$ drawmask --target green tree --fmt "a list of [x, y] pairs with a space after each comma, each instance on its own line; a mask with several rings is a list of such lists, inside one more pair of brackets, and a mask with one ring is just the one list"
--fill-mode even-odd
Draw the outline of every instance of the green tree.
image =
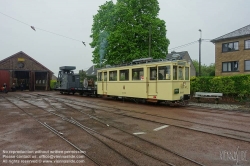
[[[149, 56], [149, 55], [155, 59], [161, 58], [165, 58], [168, 49], [169, 41], [166, 37], [166, 30], [165, 21], [157, 18], [160, 8], [157, 0], [117, 0], [117, 3], [115, 5], [111, 2], [107, 2], [103, 5], [100, 8], [97, 15], [94, 16], [94, 23], [92, 27], [92, 35], [93, 41], [90, 45], [94, 48], [93, 55], [93, 63], [100, 63], [103, 57], [107, 60], [106, 63], [111, 65], [123, 63], [130, 62], [134, 59], [144, 58]], [[105, 48], [105, 51], [99, 51]]]
[[83, 82], [84, 78], [86, 78], [87, 75], [86, 72], [87, 71], [79, 70], [80, 80], [81, 84]]
[[[215, 76], [215, 65], [216, 64], [212, 63], [208, 66], [204, 64], [202, 65], [201, 63], [201, 76]], [[197, 76], [199, 73], [199, 64], [198, 60], [192, 60], [193, 62], [193, 64], [196, 70]]]
[[114, 26], [114, 22], [113, 17], [114, 19], [114, 14], [115, 6], [112, 1], [109, 1], [99, 7], [98, 13], [94, 16], [93, 17], [93, 21], [92, 30], [91, 28], [92, 33], [90, 37], [92, 38], [92, 42], [90, 44], [91, 47], [94, 48], [93, 54], [93, 58], [92, 62], [100, 64], [102, 62], [105, 55], [106, 53], [107, 55], [107, 50], [109, 33], [112, 32], [113, 26]]

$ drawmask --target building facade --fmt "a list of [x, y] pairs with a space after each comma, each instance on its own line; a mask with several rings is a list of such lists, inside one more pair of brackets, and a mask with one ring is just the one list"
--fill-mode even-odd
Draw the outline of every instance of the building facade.
[[224, 76], [242, 74], [250, 74], [250, 25], [244, 27], [217, 38], [210, 41], [215, 44], [215, 76]]
[[37, 90], [50, 90], [50, 81], [54, 72], [51, 71], [41, 64], [28, 55], [21, 51], [17, 53], [0, 61], [0, 86], [2, 86], [5, 82], [8, 86], [9, 91], [14, 83], [18, 91], [19, 90], [28, 90], [32, 91]]
[[191, 58], [190, 57], [189, 53], [187, 51], [179, 52], [172, 51], [172, 52], [167, 55], [166, 58], [166, 59], [171, 60], [176, 60], [180, 59], [185, 60], [189, 63], [190, 63], [190, 76], [193, 77], [191, 76], [196, 76], [196, 70], [193, 64], [193, 62]]

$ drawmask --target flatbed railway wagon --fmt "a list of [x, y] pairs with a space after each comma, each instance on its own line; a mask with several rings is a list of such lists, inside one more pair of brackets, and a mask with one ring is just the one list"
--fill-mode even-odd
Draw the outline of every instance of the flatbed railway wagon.
[[153, 60], [149, 58], [143, 58], [145, 59], [134, 60], [131, 65], [115, 67], [104, 68], [97, 71], [97, 95], [110, 96], [116, 98], [129, 98], [139, 102], [139, 101], [146, 102], [156, 102], [158, 103], [163, 102], [171, 104], [172, 103], [186, 104], [190, 97], [190, 65], [187, 61], [183, 60], [168, 61], [166, 60]]
[[54, 89], [57, 91], [60, 91], [61, 94], [73, 94], [78, 93], [81, 95], [86, 95], [88, 96], [92, 95], [97, 96], [97, 87], [93, 78], [89, 78], [88, 76], [84, 76], [86, 77], [82, 79], [80, 74], [75, 74], [73, 70], [77, 69], [76, 68], [75, 66], [63, 66], [59, 68], [60, 70], [58, 74], [57, 85], [58, 86]]

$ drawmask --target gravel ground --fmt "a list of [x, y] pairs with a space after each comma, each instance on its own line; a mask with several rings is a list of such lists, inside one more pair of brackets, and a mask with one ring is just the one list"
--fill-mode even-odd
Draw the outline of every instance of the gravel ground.
[[[85, 112], [96, 116], [130, 133], [139, 132], [147, 132], [138, 136], [172, 150], [180, 154], [197, 161], [205, 165], [213, 166], [240, 165], [250, 165], [249, 156], [250, 143], [242, 141], [190, 130], [170, 126], [158, 131], [153, 130], [163, 125], [111, 114], [103, 111], [99, 111], [100, 107], [108, 111], [121, 112], [124, 108], [125, 113], [134, 116], [136, 114], [127, 110], [143, 113], [148, 113], [170, 118], [161, 119], [158, 117], [150, 117], [150, 119], [157, 121], [162, 121], [168, 123], [177, 123], [176, 119], [189, 121], [194, 123], [197, 122], [244, 131], [248, 131], [250, 126], [249, 115], [237, 111], [243, 108], [250, 109], [241, 105], [229, 104], [222, 104], [200, 103], [190, 102], [190, 107], [170, 107], [162, 105], [144, 104], [138, 104], [130, 102], [117, 101], [101, 98], [82, 97], [75, 95], [61, 95], [55, 92], [38, 92], [47, 95], [52, 95], [59, 98], [63, 98], [69, 101], [79, 102], [86, 106], [90, 106], [92, 108], [85, 107], [80, 108]], [[0, 102], [0, 150], [69, 150], [74, 149], [28, 116], [2, 98]], [[17, 100], [17, 104], [25, 106], [27, 111], [40, 118], [47, 121], [57, 130], [63, 133], [64, 136], [84, 150], [92, 157], [102, 162], [103, 165], [128, 165], [129, 163], [116, 153], [110, 150], [81, 130], [70, 124], [68, 125], [60, 119], [54, 117], [54, 123], [52, 123], [53, 119], [49, 120], [44, 118], [43, 111], [35, 109], [28, 104]], [[119, 131], [104, 126], [98, 122], [83, 115], [61, 103], [61, 104], [53, 100], [52, 104], [59, 110], [54, 112], [76, 118], [83, 124], [113, 138], [135, 147], [140, 148], [147, 152], [166, 160], [172, 161], [178, 165], [190, 165], [175, 161], [174, 157], [159, 151], [144, 143], [136, 140]], [[160, 165], [161, 163], [152, 160], [110, 141], [100, 137], [111, 146], [116, 148], [125, 155], [140, 165]], [[36, 98], [32, 93], [16, 93], [15, 96], [27, 96], [26, 100], [37, 101], [34, 103], [42, 106], [47, 109], [50, 107], [47, 103], [41, 100], [43, 97]], [[238, 163], [226, 154], [237, 152], [238, 157], [242, 157]], [[197, 127], [202, 127], [198, 124], [184, 124], [184, 122], [177, 122], [186, 126]], [[95, 165], [85, 157], [86, 163], [79, 165]], [[214, 110], [207, 111], [206, 107], [214, 108]], [[148, 115], [137, 115], [145, 119]], [[0, 165], [7, 165], [0, 161]], [[219, 112], [217, 109], [224, 110]], [[58, 166], [63, 164], [57, 164]]]
[[240, 110], [249, 111], [250, 113], [250, 107], [245, 106], [245, 105], [229, 104], [217, 104], [207, 103], [203, 103], [189, 102], [189, 105], [192, 106], [206, 107], [211, 108], [219, 109], [234, 110]]

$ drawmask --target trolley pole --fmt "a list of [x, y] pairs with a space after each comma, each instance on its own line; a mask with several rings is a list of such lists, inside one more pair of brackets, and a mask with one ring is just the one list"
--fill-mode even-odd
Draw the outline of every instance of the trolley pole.
[[202, 36], [202, 32], [201, 29], [199, 29], [200, 33], [199, 46], [199, 76], [201, 76], [201, 44], [202, 38], [201, 40]]
[[149, 56], [147, 57], [151, 57], [151, 25], [149, 25]]

